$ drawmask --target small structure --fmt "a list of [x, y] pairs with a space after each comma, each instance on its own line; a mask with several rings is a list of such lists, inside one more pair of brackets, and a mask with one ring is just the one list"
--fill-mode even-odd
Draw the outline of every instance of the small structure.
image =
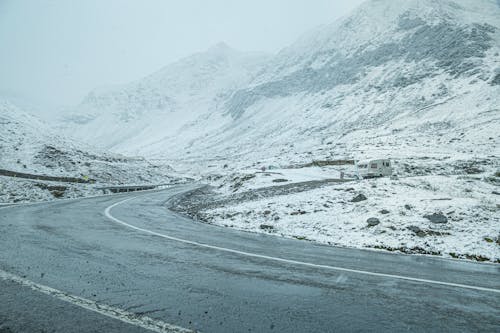
[[357, 163], [357, 167], [358, 175], [362, 178], [371, 178], [378, 177], [391, 176], [393, 171], [390, 159], [373, 159], [369, 160], [361, 161]]

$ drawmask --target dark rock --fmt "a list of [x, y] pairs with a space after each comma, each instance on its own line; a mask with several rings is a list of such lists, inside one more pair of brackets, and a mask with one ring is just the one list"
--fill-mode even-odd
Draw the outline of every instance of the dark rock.
[[290, 213], [290, 215], [303, 215], [307, 213], [308, 212], [299, 209], [298, 211], [293, 211], [295, 212]]
[[271, 214], [271, 211], [270, 210], [266, 210], [262, 213], [265, 215], [267, 215]]
[[275, 183], [289, 182], [288, 181], [287, 179], [282, 179], [278, 178], [280, 179], [273, 179], [272, 181]]
[[446, 232], [437, 231], [431, 230], [425, 230], [425, 235], [434, 236], [446, 236], [451, 235], [450, 233]]
[[274, 230], [274, 226], [265, 224], [262, 224], [258, 227], [262, 230]]
[[405, 204], [404, 207], [405, 209], [410, 210], [412, 209], [412, 206], [408, 204]]
[[490, 83], [492, 85], [500, 85], [500, 73], [498, 74], [494, 77]]
[[382, 245], [376, 245], [372, 247], [374, 248], [387, 250], [392, 252], [394, 251], [398, 251], [402, 253], [406, 253], [411, 254], [415, 253], [420, 254], [441, 255], [441, 252], [432, 251], [419, 247], [415, 247], [409, 248], [404, 246], [395, 248], [396, 247], [390, 247]]
[[382, 214], [389, 214], [390, 212], [390, 211], [386, 209], [383, 209], [379, 212]]
[[417, 226], [410, 226], [406, 228], [411, 231], [416, 234], [416, 235], [420, 237], [424, 237], [426, 235], [425, 231], [424, 231]]
[[437, 223], [439, 224], [446, 223], [448, 222], [448, 218], [443, 214], [441, 213], [435, 213], [428, 215], [424, 215], [424, 217], [433, 223]]
[[50, 192], [55, 198], [59, 198], [63, 197], [65, 192], [64, 191], [54, 190]]
[[491, 192], [493, 193], [491, 194], [500, 195], [500, 192], [494, 191]]
[[352, 202], [358, 202], [367, 200], [367, 197], [363, 194], [359, 194], [350, 201]]
[[465, 254], [465, 257], [470, 260], [473, 260], [481, 262], [490, 261], [490, 258], [480, 255], [475, 255]]
[[369, 227], [372, 227], [377, 225], [380, 224], [380, 220], [377, 218], [369, 218], [367, 221]]
[[464, 169], [465, 173], [470, 174], [479, 174], [485, 171], [477, 167], [471, 166], [472, 167], [467, 167], [469, 168]]

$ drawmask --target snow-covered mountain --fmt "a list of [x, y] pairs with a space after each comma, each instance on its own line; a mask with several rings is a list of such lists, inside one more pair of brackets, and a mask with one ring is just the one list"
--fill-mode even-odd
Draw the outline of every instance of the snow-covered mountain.
[[[88, 178], [103, 184], [123, 184], [166, 183], [170, 177], [166, 174], [172, 170], [165, 166], [160, 168], [155, 166], [141, 158], [131, 158], [118, 154], [103, 151], [64, 137], [54, 131], [51, 127], [7, 101], [0, 98], [0, 169], [22, 173], [60, 177]], [[1, 184], [7, 181], [8, 177], [0, 179]], [[1, 190], [0, 194], [4, 194]]]
[[260, 54], [237, 52], [221, 42], [205, 52], [196, 54], [176, 62], [145, 78], [129, 84], [98, 89], [91, 92], [75, 110], [64, 116], [65, 123], [63, 127], [67, 132], [93, 144], [123, 152], [132, 152], [141, 153], [144, 147], [158, 140], [174, 140], [180, 128], [198, 118], [207, 116], [235, 91], [246, 85], [259, 68], [267, 56]]
[[[344, 152], [350, 155], [357, 144], [364, 146], [360, 155], [364, 155], [376, 144], [381, 146], [394, 144], [398, 146], [422, 144], [421, 139], [434, 141], [431, 146], [440, 146], [463, 131], [467, 147], [476, 143], [488, 143], [498, 127], [500, 84], [500, 7], [496, 1], [431, 1], [421, 0], [395, 1], [379, 0], [367, 2], [347, 18], [311, 33], [277, 55], [249, 86], [234, 93], [226, 103], [226, 110], [232, 119], [221, 131], [194, 142], [192, 146], [216, 147], [232, 151], [226, 155], [252, 151], [259, 147], [261, 158], [268, 155], [273, 146], [276, 156], [284, 146], [286, 152], [304, 152], [321, 147], [327, 142], [350, 146]], [[449, 137], [440, 143], [434, 140], [441, 134]]]
[[189, 156], [194, 159], [220, 158], [249, 165], [256, 161], [284, 164], [305, 160], [342, 156], [361, 158], [375, 155], [432, 157], [465, 159], [498, 155], [498, 130], [500, 123], [500, 6], [497, 0], [369, 0], [344, 19], [312, 31], [270, 59], [243, 56], [222, 46], [186, 59], [140, 81], [105, 92], [91, 93], [74, 114], [69, 130], [118, 151], [170, 159]]

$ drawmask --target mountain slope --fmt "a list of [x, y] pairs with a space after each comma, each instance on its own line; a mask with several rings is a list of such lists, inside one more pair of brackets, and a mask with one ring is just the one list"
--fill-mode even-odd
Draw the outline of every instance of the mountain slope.
[[65, 115], [64, 129], [78, 138], [86, 140], [94, 144], [113, 149], [117, 151], [140, 152], [140, 147], [160, 139], [174, 135], [182, 126], [194, 120], [198, 117], [210, 114], [224, 98], [247, 83], [266, 57], [260, 54], [248, 54], [237, 52], [222, 43], [216, 45], [205, 52], [196, 54], [172, 64], [141, 80], [126, 85], [96, 90], [90, 93], [74, 111]]
[[458, 159], [482, 158], [498, 150], [500, 78], [500, 6], [496, 0], [444, 0], [439, 2], [428, 0], [369, 0], [344, 19], [306, 34], [295, 43], [261, 65], [261, 61], [249, 61], [253, 66], [228, 66], [228, 50], [223, 47], [222, 57], [216, 56], [215, 68], [206, 65], [207, 54], [196, 55], [166, 68], [150, 77], [109, 93], [89, 95], [77, 112], [78, 116], [86, 109], [94, 112], [77, 131], [80, 138], [96, 132], [93, 142], [100, 141], [117, 151], [168, 159], [194, 160], [230, 160], [241, 166], [253, 165], [256, 161], [286, 165], [306, 160], [344, 156], [359, 158], [381, 155], [399, 158], [453, 156]]
[[[167, 167], [158, 168], [143, 159], [130, 158], [117, 154], [105, 152], [66, 138], [53, 131], [49, 126], [5, 100], [0, 99], [0, 169], [31, 174], [66, 177], [87, 178], [92, 179], [99, 183], [106, 184], [165, 183], [169, 178], [166, 173], [172, 170]], [[1, 179], [2, 183], [7, 181], [7, 177]]]
[[[464, 151], [474, 148], [474, 154], [486, 154], [498, 144], [495, 133], [499, 125], [500, 85], [500, 8], [496, 1], [435, 1], [419, 0], [400, 1], [374, 0], [366, 3], [346, 19], [311, 33], [277, 55], [252, 83], [232, 95], [225, 103], [225, 112], [232, 118], [220, 129], [190, 144], [202, 151], [209, 149], [216, 155], [232, 156], [242, 153], [254, 154], [252, 160], [264, 159], [271, 155], [285, 161], [314, 150], [314, 156], [325, 155], [320, 150], [339, 155], [347, 155], [359, 158], [386, 148], [381, 154], [396, 153], [395, 148], [422, 144], [426, 154], [442, 148], [451, 139], [455, 145], [448, 151]], [[334, 150], [327, 142], [338, 144]]]

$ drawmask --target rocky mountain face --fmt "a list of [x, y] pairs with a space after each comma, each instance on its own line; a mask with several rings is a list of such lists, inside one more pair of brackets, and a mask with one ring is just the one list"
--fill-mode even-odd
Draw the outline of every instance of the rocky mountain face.
[[[427, 1], [388, 2], [383, 6], [375, 1], [368, 3], [352, 16], [340, 24], [326, 29], [328, 34], [300, 42], [283, 51], [268, 68], [262, 79], [258, 78], [254, 86], [235, 93], [228, 102], [228, 111], [235, 117], [239, 117], [249, 107], [264, 98], [279, 98], [301, 93], [314, 94], [331, 90], [342, 85], [353, 85], [370, 79], [369, 75], [375, 68], [383, 71], [384, 76], [378, 75], [378, 83], [368, 87], [383, 92], [407, 87], [440, 74], [447, 74], [450, 78], [475, 77], [484, 80], [491, 79], [494, 85], [498, 78], [484, 62], [489, 52], [495, 45], [495, 35], [497, 31], [498, 17], [466, 24], [462, 23], [457, 13], [449, 12], [443, 9], [465, 10], [452, 2], [437, 4]], [[365, 28], [372, 32], [369, 40], [364, 41]], [[373, 20], [373, 15], [382, 15], [377, 20]], [[383, 30], [376, 34], [381, 25], [385, 26]], [[420, 6], [426, 8], [422, 14], [419, 10]], [[379, 24], [380, 18], [384, 22], [391, 22]]]
[[74, 114], [68, 127], [82, 138], [92, 135], [93, 141], [118, 151], [169, 159], [179, 157], [200, 160], [213, 159], [228, 160], [244, 165], [265, 161], [285, 165], [305, 160], [343, 156], [363, 158], [379, 155], [410, 158], [466, 159], [498, 156], [498, 137], [496, 133], [500, 125], [500, 4], [495, 0], [407, 0], [403, 1], [369, 0], [347, 17], [328, 26], [319, 27], [271, 58], [242, 55], [223, 47], [190, 57], [147, 78], [123, 87], [104, 92], [92, 92]]

